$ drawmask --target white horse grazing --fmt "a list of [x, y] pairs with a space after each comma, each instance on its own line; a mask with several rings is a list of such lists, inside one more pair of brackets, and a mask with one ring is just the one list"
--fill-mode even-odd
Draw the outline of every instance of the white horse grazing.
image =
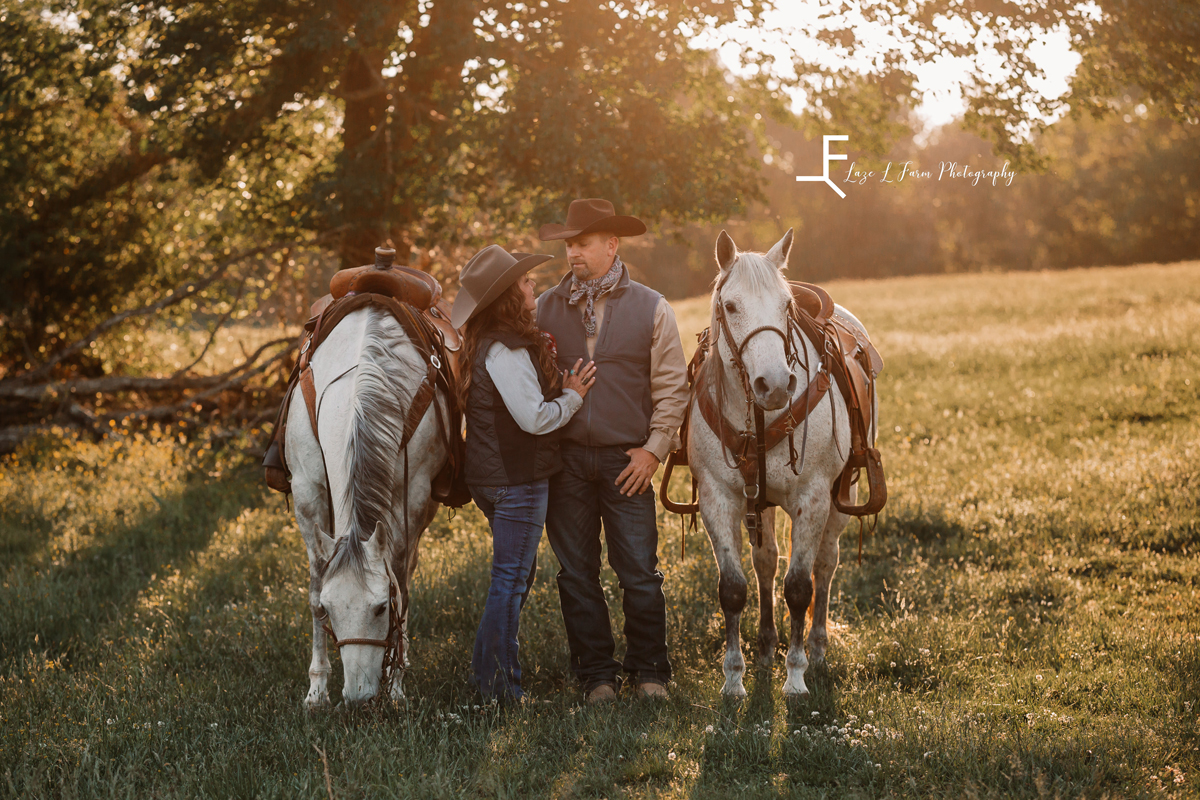
[[[439, 430], [438, 409], [448, 407], [445, 401], [431, 403], [403, 449], [401, 443], [409, 408], [430, 371], [422, 350], [390, 312], [370, 305], [351, 312], [331, 331], [312, 358], [318, 433], [315, 437], [302, 391], [294, 391], [288, 412], [285, 454], [291, 474], [297, 520], [310, 560], [310, 604], [313, 621], [312, 654], [306, 708], [328, 705], [327, 624], [337, 637], [344, 669], [343, 702], [353, 706], [379, 694], [388, 640], [404, 633], [408, 617], [407, 588], [416, 565], [418, 540], [438, 509], [431, 497], [430, 482], [449, 457]], [[399, 673], [391, 679], [390, 698], [404, 698]], [[401, 653], [396, 668], [408, 662]]]
[[[719, 273], [712, 299], [712, 317], [709, 342], [716, 342], [705, 363], [698, 391], [708, 392], [728, 430], [753, 433], [752, 403], [762, 410], [766, 426], [778, 418], [817, 381], [826, 381], [817, 347], [788, 320], [793, 296], [783, 275], [792, 241], [791, 229], [767, 254], [741, 252], [723, 230], [715, 244]], [[851, 439], [845, 400], [836, 387], [826, 391], [794, 433], [793, 447], [783, 443], [765, 453], [766, 501], [785, 510], [791, 520], [791, 556], [784, 582], [784, 594], [792, 620], [783, 694], [790, 699], [809, 695], [803, 676], [810, 662], [822, 662], [827, 644], [827, 615], [830, 584], [839, 559], [839, 536], [849, 517], [833, 506], [830, 489], [847, 464]], [[748, 495], [754, 491], [700, 410], [699, 396], [693, 399], [687, 444], [691, 468], [699, 489], [699, 504], [720, 572], [719, 597], [727, 628], [723, 694], [738, 697], [745, 696], [739, 622], [747, 597], [747, 581], [741, 565], [741, 533]], [[772, 508], [762, 515], [761, 546], [751, 544], [760, 600], [759, 657], [771, 664], [778, 641], [774, 617], [774, 582], [779, 557]], [[805, 655], [804, 626], [811, 602], [813, 618]], [[839, 306], [835, 314], [861, 329], [861, 323]], [[877, 407], [871, 408], [871, 427], [874, 431]]]

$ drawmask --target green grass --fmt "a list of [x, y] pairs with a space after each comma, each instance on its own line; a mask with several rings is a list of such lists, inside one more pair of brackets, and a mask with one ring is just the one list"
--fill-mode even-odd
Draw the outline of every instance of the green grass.
[[[722, 641], [714, 565], [703, 533], [688, 535], [686, 559], [679, 556], [680, 522], [663, 516], [661, 546], [676, 681], [665, 705], [626, 700], [602, 709], [585, 708], [569, 679], [551, 555], [543, 542], [537, 583], [522, 619], [522, 655], [534, 704], [509, 712], [476, 708], [466, 682], [471, 644], [486, 589], [490, 541], [479, 513], [442, 514], [425, 538], [412, 598], [413, 667], [406, 678], [407, 705], [355, 715], [302, 712], [309, 652], [306, 561], [294, 519], [235, 448], [215, 452], [165, 431], [94, 444], [48, 435], [0, 464], [0, 794], [27, 797], [325, 797], [327, 776], [334, 796], [625, 797], [830, 796], [1200, 796], [1200, 344], [1200, 263], [1044, 274], [960, 276], [833, 284], [830, 291], [869, 325], [888, 364], [879, 384], [890, 501], [857, 564], [857, 527], [843, 536], [843, 565], [834, 580], [828, 664], [810, 671], [811, 701], [789, 708], [780, 696], [784, 668], [749, 670], [746, 701], [730, 705], [719, 696]], [[701, 298], [678, 306], [685, 329], [704, 324], [707, 303]], [[744, 640], [752, 643], [757, 619], [753, 596], [743, 623]], [[620, 625], [615, 577], [604, 577]], [[786, 607], [779, 602], [780, 638], [787, 639]]]

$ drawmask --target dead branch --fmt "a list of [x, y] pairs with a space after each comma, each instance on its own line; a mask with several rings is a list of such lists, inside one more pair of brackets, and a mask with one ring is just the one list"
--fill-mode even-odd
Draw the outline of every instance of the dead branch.
[[[280, 344], [291, 344], [294, 340], [288, 336], [269, 341], [261, 346], [240, 364], [225, 372], [215, 375], [192, 377], [181, 376], [177, 373], [169, 377], [148, 377], [116, 376], [31, 385], [22, 385], [12, 381], [0, 381], [0, 399], [15, 399], [36, 402], [50, 402], [66, 395], [110, 394], [131, 391], [152, 392], [201, 390], [224, 383], [240, 373], [250, 368], [267, 349]], [[285, 349], [271, 361], [290, 351]]]
[[8, 380], [16, 382], [28, 383], [44, 377], [58, 364], [88, 347], [105, 332], [132, 318], [151, 315], [176, 304], [204, 290], [221, 278], [229, 267], [254, 256], [281, 247], [280, 242], [267, 245], [237, 254], [220, 263], [210, 275], [198, 281], [185, 283], [176, 287], [165, 297], [153, 303], [121, 312], [100, 323], [79, 340], [60, 350], [41, 366]]
[[120, 423], [136, 420], [159, 420], [173, 418], [187, 411], [199, 401], [212, 397], [230, 389], [240, 387], [251, 378], [264, 372], [290, 352], [286, 348], [255, 368], [202, 392], [195, 394], [176, 404], [105, 415], [103, 419]]
[[190, 364], [176, 371], [171, 377], [175, 378], [183, 376], [194, 368], [203, 358], [215, 340], [218, 333], [235, 311], [243, 296], [249, 274], [243, 276], [235, 297], [226, 313], [220, 316], [213, 325], [208, 339], [200, 353]]

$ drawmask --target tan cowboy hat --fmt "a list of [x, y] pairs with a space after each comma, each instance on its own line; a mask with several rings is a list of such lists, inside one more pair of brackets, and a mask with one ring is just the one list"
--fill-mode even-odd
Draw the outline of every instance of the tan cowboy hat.
[[462, 326], [478, 311], [486, 307], [521, 276], [533, 268], [553, 258], [549, 255], [535, 255], [517, 252], [509, 253], [499, 246], [493, 244], [476, 253], [461, 270], [459, 278], [461, 288], [454, 301], [451, 312], [451, 324], [457, 328]]
[[644, 223], [636, 217], [616, 215], [612, 203], [603, 199], [582, 199], [572, 201], [569, 207], [565, 225], [553, 223], [544, 225], [539, 229], [539, 238], [544, 241], [568, 239], [576, 236], [599, 231], [608, 232], [620, 237], [643, 235], [647, 229]]

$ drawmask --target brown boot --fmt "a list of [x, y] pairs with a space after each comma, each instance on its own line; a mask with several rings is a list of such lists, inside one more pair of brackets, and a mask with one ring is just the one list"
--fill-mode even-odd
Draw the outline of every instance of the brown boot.
[[668, 700], [669, 696], [667, 688], [662, 684], [648, 681], [639, 684], [639, 691], [641, 696], [657, 700]]
[[616, 692], [614, 687], [610, 684], [600, 684], [586, 693], [586, 699], [588, 703], [593, 705], [611, 702], [616, 699]]

